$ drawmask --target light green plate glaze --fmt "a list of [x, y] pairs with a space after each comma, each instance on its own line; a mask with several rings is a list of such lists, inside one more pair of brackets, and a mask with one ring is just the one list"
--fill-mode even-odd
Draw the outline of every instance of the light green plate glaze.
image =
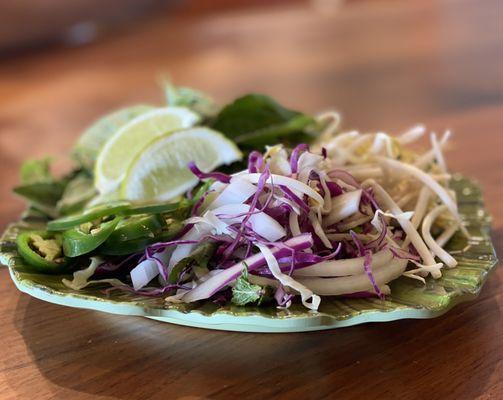
[[104, 294], [103, 287], [87, 288], [78, 292], [66, 288], [61, 282], [62, 276], [49, 276], [30, 272], [16, 252], [14, 242], [18, 232], [44, 227], [44, 219], [32, 211], [26, 213], [20, 221], [10, 226], [0, 240], [1, 263], [8, 265], [12, 279], [19, 290], [42, 300], [71, 307], [91, 309], [117, 314], [142, 316], [170, 323], [212, 329], [254, 332], [295, 332], [328, 329], [353, 325], [368, 322], [380, 322], [408, 318], [431, 318], [441, 315], [460, 302], [471, 300], [478, 295], [489, 273], [497, 263], [495, 252], [489, 236], [490, 218], [484, 209], [480, 188], [474, 183], [458, 175], [451, 184], [458, 194], [460, 212], [472, 237], [469, 243], [459, 233], [448, 244], [448, 249], [460, 263], [455, 269], [445, 270], [441, 279], [427, 281], [426, 285], [407, 278], [401, 278], [391, 283], [392, 295], [385, 300], [327, 297], [323, 298], [319, 312], [308, 311], [300, 305], [294, 305], [288, 310], [280, 310], [274, 307], [240, 307], [232, 305], [221, 307], [209, 302], [196, 304], [168, 305], [161, 299], [143, 298], [132, 294], [115, 292], [109, 295]]

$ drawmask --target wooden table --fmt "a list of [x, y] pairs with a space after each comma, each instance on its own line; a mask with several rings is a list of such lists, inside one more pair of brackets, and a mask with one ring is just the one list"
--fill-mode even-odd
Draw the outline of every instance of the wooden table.
[[[238, 11], [162, 15], [125, 33], [115, 35], [83, 48], [50, 50], [3, 60], [0, 64], [0, 227], [15, 219], [24, 205], [9, 194], [22, 158], [51, 154], [64, 155], [83, 128], [102, 113], [128, 103], [162, 100], [154, 80], [166, 71], [178, 82], [207, 90], [222, 102], [247, 91], [267, 92], [292, 106], [309, 111], [337, 107], [345, 115], [345, 126], [395, 132], [421, 120], [436, 130], [453, 128], [456, 140], [448, 159], [451, 168], [481, 180], [490, 212], [494, 215], [493, 237], [499, 251], [503, 250], [503, 33], [501, 1], [360, 1], [334, 8], [321, 1]], [[100, 398], [129, 399], [273, 399], [503, 399], [503, 293], [499, 282], [503, 275], [501, 268], [491, 276], [477, 302], [458, 306], [442, 318], [421, 321], [407, 320], [304, 334], [253, 334], [207, 331], [163, 324], [139, 318], [116, 316], [47, 304], [17, 293], [4, 268], [0, 273], [0, 399], [77, 399]]]

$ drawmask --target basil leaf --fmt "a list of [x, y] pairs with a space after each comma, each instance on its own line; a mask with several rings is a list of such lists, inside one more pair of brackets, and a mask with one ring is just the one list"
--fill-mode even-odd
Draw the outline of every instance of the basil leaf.
[[288, 109], [282, 106], [270, 97], [259, 94], [249, 94], [237, 99], [232, 103], [223, 108], [212, 123], [212, 128], [216, 129], [246, 148], [257, 148], [261, 150], [265, 144], [275, 144], [281, 139], [287, 139], [289, 145], [312, 139], [308, 134], [304, 132], [305, 128], [314, 123], [314, 119], [299, 112]]

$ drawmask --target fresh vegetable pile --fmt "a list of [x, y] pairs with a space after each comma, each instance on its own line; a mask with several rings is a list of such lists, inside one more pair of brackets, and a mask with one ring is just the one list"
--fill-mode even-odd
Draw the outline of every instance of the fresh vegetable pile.
[[443, 268], [454, 268], [457, 262], [443, 247], [459, 229], [468, 235], [459, 216], [454, 192], [449, 189], [450, 178], [442, 152], [450, 136], [448, 131], [439, 140], [435, 134], [430, 135], [431, 149], [419, 155], [407, 148], [425, 134], [425, 127], [417, 126], [395, 138], [384, 133], [341, 132], [336, 112], [312, 117], [285, 108], [264, 95], [247, 95], [220, 109], [208, 96], [194, 90], [166, 85], [167, 107], [135, 106], [115, 112], [94, 124], [79, 140], [73, 152], [77, 168], [62, 179], [51, 177], [48, 160], [26, 162], [21, 171], [22, 184], [14, 191], [30, 201], [31, 206], [49, 217], [46, 230], [19, 234], [17, 241], [19, 255], [37, 272], [66, 275], [62, 283], [77, 291], [89, 285], [103, 285], [104, 290], [121, 290], [147, 296], [164, 296], [168, 302], [192, 302], [204, 300], [238, 304], [274, 304], [287, 309], [294, 300], [315, 311], [324, 296], [384, 297], [390, 293], [389, 282], [403, 276], [423, 282], [441, 277]]

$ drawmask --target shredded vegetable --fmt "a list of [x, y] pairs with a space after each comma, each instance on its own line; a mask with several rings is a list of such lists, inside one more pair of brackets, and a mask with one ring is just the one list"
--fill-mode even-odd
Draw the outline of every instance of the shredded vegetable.
[[[319, 119], [330, 121], [321, 136], [322, 140], [311, 149], [303, 143], [290, 151], [280, 145], [270, 148], [264, 155], [256, 151], [250, 153], [247, 169], [231, 175], [229, 181], [215, 175], [201, 175], [196, 168], [191, 168], [202, 178], [212, 177], [219, 180], [208, 189], [217, 193], [196, 218], [186, 220], [192, 227], [181, 239], [192, 239], [200, 243], [206, 240], [216, 243], [218, 249], [205, 276], [187, 273], [185, 282], [188, 289], [181, 290], [166, 300], [190, 302], [211, 298], [231, 287], [240, 279], [240, 287], [271, 287], [275, 292], [274, 298], [279, 307], [288, 307], [296, 295], [307, 308], [317, 310], [322, 300], [319, 296], [342, 295], [351, 296], [374, 295], [382, 298], [389, 293], [388, 283], [401, 276], [424, 281], [427, 275], [439, 278], [443, 266], [455, 267], [456, 261], [443, 247], [458, 229], [465, 230], [448, 186], [450, 178], [442, 151], [450, 134], [438, 141], [436, 134], [431, 135], [432, 149], [419, 156], [404, 147], [424, 136], [425, 129], [421, 124], [395, 138], [384, 133], [362, 134], [357, 132], [335, 133], [339, 118], [327, 113]], [[179, 262], [181, 255], [186, 256], [199, 244], [180, 242], [173, 252], [169, 265]], [[433, 229], [439, 217], [453, 221], [434, 239]], [[241, 273], [246, 268], [246, 283]]]
[[[275, 302], [277, 307], [288, 308], [296, 301], [314, 312], [323, 304], [323, 296], [377, 297], [383, 299], [390, 294], [390, 282], [400, 277], [418, 280], [417, 284], [441, 277], [444, 268], [455, 268], [458, 261], [443, 247], [459, 231], [468, 236], [449, 184], [451, 178], [443, 152], [451, 134], [447, 132], [439, 139], [434, 132], [429, 137], [431, 148], [420, 155], [407, 147], [424, 137], [427, 129], [420, 124], [395, 137], [384, 133], [340, 132], [340, 115], [330, 112], [317, 117], [319, 140], [311, 144], [295, 142], [265, 146], [263, 153], [255, 147], [248, 147], [248, 165], [211, 172], [191, 161], [186, 167], [201, 184], [182, 198], [184, 214], [154, 213], [159, 224], [148, 238], [135, 231], [146, 244], [139, 252], [119, 260], [121, 266], [114, 267], [112, 261], [94, 257], [86, 269], [75, 272], [73, 280], [65, 280], [64, 284], [76, 290], [91, 284], [108, 283], [112, 290], [127, 290], [141, 295], [164, 296], [166, 301], [191, 303], [203, 300], [232, 303], [237, 306]], [[171, 218], [177, 219], [179, 230], [166, 237]], [[231, 129], [235, 121], [220, 117], [220, 124]], [[111, 224], [113, 213], [98, 216], [105, 219], [102, 225]], [[107, 236], [93, 246], [99, 256], [100, 246]], [[283, 130], [274, 131], [276, 140]], [[83, 224], [71, 228], [83, 230]], [[82, 223], [82, 218], [70, 219]], [[122, 240], [116, 233], [114, 240]]]

